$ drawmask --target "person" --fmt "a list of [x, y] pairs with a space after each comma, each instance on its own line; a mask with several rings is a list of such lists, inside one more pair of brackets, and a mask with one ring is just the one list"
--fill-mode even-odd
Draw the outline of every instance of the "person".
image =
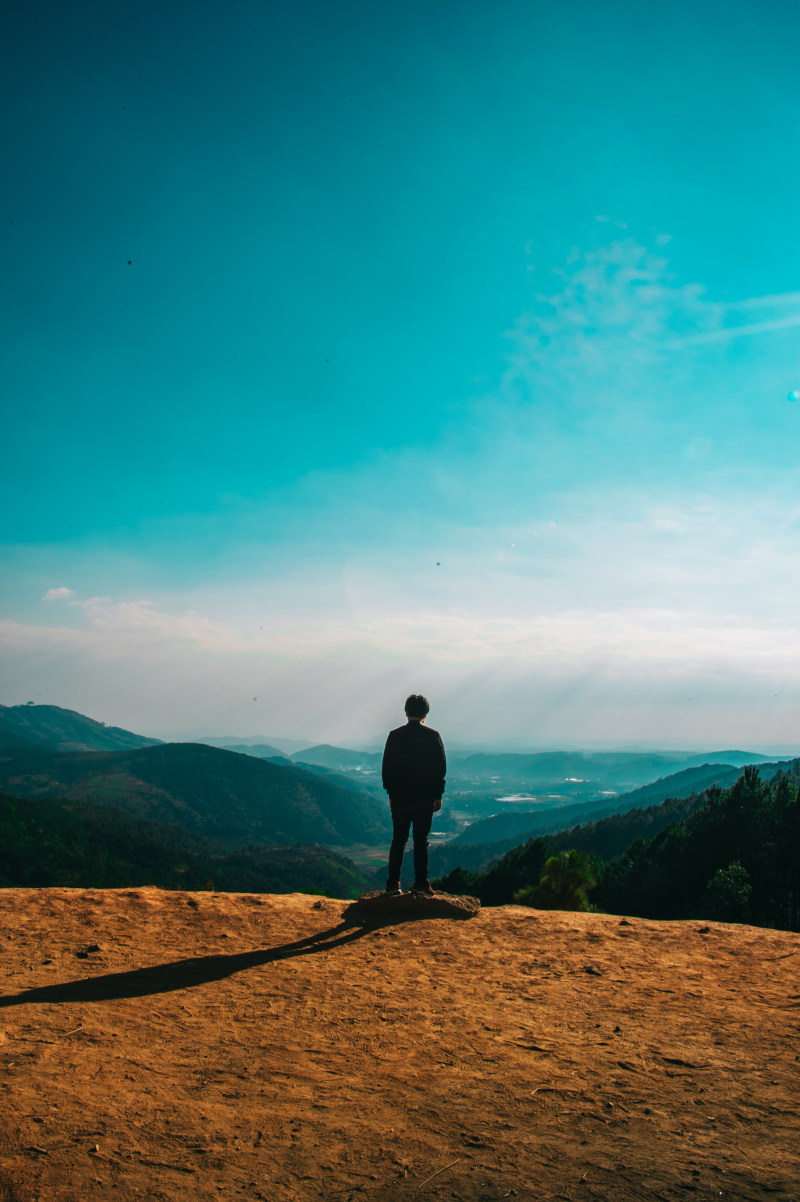
[[415, 881], [413, 893], [430, 897], [436, 896], [428, 879], [428, 838], [434, 813], [441, 809], [445, 784], [446, 756], [442, 740], [438, 732], [424, 725], [430, 707], [426, 697], [412, 694], [405, 702], [406, 724], [390, 731], [386, 741], [382, 764], [383, 787], [389, 795], [393, 824], [393, 836], [390, 850], [386, 891], [388, 895], [401, 895], [401, 870], [406, 845], [412, 827]]

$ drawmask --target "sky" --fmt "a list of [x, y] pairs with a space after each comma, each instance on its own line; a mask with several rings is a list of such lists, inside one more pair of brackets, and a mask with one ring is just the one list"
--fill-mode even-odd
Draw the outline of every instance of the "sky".
[[400, 721], [408, 692], [430, 697], [430, 723], [456, 744], [800, 748], [800, 153], [800, 8], [795, 0], [673, 0], [668, 4], [443, 0], [237, 2], [10, 3], [0, 78], [5, 123], [0, 210], [0, 377], [5, 397], [0, 588], [0, 704], [52, 703], [162, 739], [224, 734], [366, 744]]

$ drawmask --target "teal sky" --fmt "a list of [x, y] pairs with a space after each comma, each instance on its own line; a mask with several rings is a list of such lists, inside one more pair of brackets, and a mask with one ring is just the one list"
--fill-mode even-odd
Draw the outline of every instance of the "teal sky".
[[50, 701], [150, 734], [255, 733], [349, 741], [370, 738], [395, 719], [407, 691], [429, 693], [434, 724], [455, 737], [572, 743], [800, 746], [798, 434], [800, 391], [800, 95], [798, 3], [496, 3], [150, 3], [25, 5], [12, 0], [0, 81], [7, 120], [0, 225], [4, 431], [0, 702]]

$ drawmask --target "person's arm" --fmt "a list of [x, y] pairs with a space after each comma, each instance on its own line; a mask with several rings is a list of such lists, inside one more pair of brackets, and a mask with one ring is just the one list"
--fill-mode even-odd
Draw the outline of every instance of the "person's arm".
[[443, 743], [440, 735], [437, 735], [436, 760], [435, 766], [436, 780], [434, 811], [436, 812], [440, 810], [442, 806], [442, 798], [445, 788], [446, 764], [446, 756]]
[[394, 773], [394, 758], [392, 746], [391, 732], [386, 740], [382, 762], [382, 781], [384, 789], [389, 795], [391, 800], [392, 784]]

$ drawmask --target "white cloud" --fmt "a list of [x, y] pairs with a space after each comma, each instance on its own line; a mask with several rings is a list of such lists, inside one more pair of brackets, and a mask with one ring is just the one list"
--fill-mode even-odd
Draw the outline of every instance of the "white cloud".
[[790, 315], [763, 322], [725, 327], [721, 329], [692, 335], [669, 341], [666, 345], [668, 349], [679, 349], [683, 347], [720, 342], [726, 342], [737, 338], [760, 335], [800, 326], [800, 313]]
[[[535, 307], [518, 319], [511, 337], [515, 348], [506, 382], [535, 388], [538, 401], [554, 386], [563, 402], [567, 387], [582, 385], [584, 391], [613, 383], [619, 403], [630, 406], [642, 388], [652, 390], [660, 381], [651, 374], [656, 363], [667, 385], [675, 368], [667, 353], [674, 350], [778, 332], [800, 326], [800, 292], [747, 297], [737, 301], [713, 302], [699, 284], [677, 284], [668, 260], [627, 236], [585, 254], [573, 246], [567, 260], [567, 267], [554, 273], [562, 285], [549, 294], [538, 293]], [[726, 325], [727, 314], [745, 313], [761, 309], [774, 310], [768, 320]], [[654, 241], [660, 248], [670, 241], [669, 235], [658, 235]], [[569, 399], [580, 404], [580, 393]]]
[[42, 598], [42, 601], [64, 600], [74, 596], [74, 590], [62, 586], [48, 589]]
[[[667, 673], [736, 670], [785, 675], [800, 653], [800, 626], [795, 620], [795, 598], [800, 591], [799, 512], [780, 495], [765, 496], [756, 507], [733, 499], [727, 507], [704, 497], [692, 504], [648, 504], [642, 496], [620, 494], [617, 513], [593, 514], [567, 509], [561, 522], [545, 519], [518, 526], [465, 530], [438, 562], [425, 547], [349, 559], [340, 568], [320, 563], [315, 576], [284, 577], [279, 586], [233, 581], [180, 598], [166, 595], [159, 600], [102, 596], [73, 600], [71, 612], [84, 614], [82, 630], [5, 623], [6, 636], [33, 650], [38, 643], [63, 643], [94, 656], [122, 661], [144, 651], [167, 664], [194, 655], [210, 665], [222, 657], [302, 665], [332, 657], [377, 663], [409, 659], [464, 669], [499, 664], [544, 668], [557, 674], [577, 671], [588, 665], [615, 664], [615, 671]], [[770, 580], [770, 613], [763, 612], [763, 580]]]
[[[489, 695], [495, 731], [529, 722], [555, 739], [585, 735], [652, 738], [666, 728], [680, 732], [686, 696], [719, 689], [715, 729], [725, 741], [768, 728], [764, 697], [777, 691], [796, 707], [800, 625], [795, 615], [800, 586], [800, 517], [794, 476], [781, 469], [772, 448], [791, 444], [791, 432], [772, 437], [765, 469], [750, 448], [737, 459], [729, 433], [743, 412], [769, 431], [769, 413], [730, 394], [755, 378], [763, 396], [765, 367], [718, 374], [725, 350], [673, 356], [670, 348], [797, 324], [798, 293], [717, 305], [698, 286], [678, 284], [666, 259], [626, 237], [587, 255], [577, 254], [513, 329], [509, 368], [497, 390], [462, 412], [435, 446], [375, 453], [371, 462], [346, 472], [311, 475], [268, 503], [239, 502], [232, 536], [230, 511], [207, 519], [211, 530], [239, 549], [223, 569], [203, 558], [208, 583], [178, 591], [169, 559], [165, 587], [116, 583], [140, 578], [129, 563], [105, 576], [109, 595], [80, 598], [69, 588], [49, 589], [44, 599], [69, 601], [61, 612], [81, 629], [6, 622], [0, 629], [5, 657], [19, 675], [6, 675], [4, 701], [37, 693], [26, 683], [38, 673], [46, 687], [60, 680], [60, 703], [81, 708], [78, 698], [116, 690], [116, 708], [99, 716], [149, 732], [194, 722], [219, 730], [218, 714], [230, 713], [229, 730], [250, 731], [253, 700], [279, 696], [268, 718], [275, 734], [369, 734], [373, 699], [419, 689], [447, 696], [450, 715], [476, 730]], [[187, 517], [164, 526], [163, 547], [206, 543], [203, 524]], [[76, 573], [73, 550], [47, 562], [49, 575], [98, 580], [95, 561]], [[739, 698], [739, 727], [725, 726], [733, 697]], [[764, 321], [734, 328], [751, 310]], [[124, 716], [136, 703], [148, 721]]]
[[538, 293], [535, 306], [519, 318], [510, 336], [514, 348], [504, 383], [505, 392], [527, 394], [540, 411], [543, 405], [557, 403], [565, 418], [564, 406], [569, 406], [570, 416], [588, 411], [630, 410], [641, 407], [643, 395], [665, 394], [669, 387], [671, 365], [664, 353], [679, 335], [715, 333], [722, 325], [722, 308], [706, 298], [697, 284], [677, 285], [667, 260], [628, 236], [585, 254], [576, 254], [567, 269], [555, 273], [561, 285], [552, 293]]
[[276, 622], [260, 635], [201, 619], [201, 627], [189, 625], [190, 615], [148, 609], [141, 627], [141, 607], [128, 604], [105, 612], [102, 629], [72, 630], [0, 622], [0, 648], [5, 662], [2, 701], [14, 703], [23, 695], [66, 706], [143, 733], [169, 737], [216, 733], [280, 735], [346, 743], [375, 735], [401, 720], [402, 697], [415, 690], [431, 696], [437, 724], [449, 739], [520, 738], [581, 745], [591, 741], [742, 745], [795, 740], [800, 684], [794, 667], [800, 654], [800, 628], [763, 628], [728, 619], [715, 623], [705, 615], [663, 610], [600, 613], [577, 610], [553, 617], [493, 620], [436, 612], [336, 624]]
[[787, 306], [800, 306], [800, 292], [790, 292], [750, 297], [724, 303], [723, 307], [727, 310], [766, 308], [779, 308]]

